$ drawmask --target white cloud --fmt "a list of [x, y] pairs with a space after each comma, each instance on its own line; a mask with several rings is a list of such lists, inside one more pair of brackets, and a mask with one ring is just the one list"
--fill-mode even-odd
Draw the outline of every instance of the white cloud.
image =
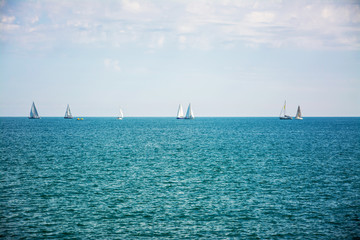
[[123, 0], [122, 3], [124, 9], [131, 12], [139, 12], [141, 11], [141, 7], [139, 3], [135, 1], [125, 0]]
[[[148, 15], [146, 14], [152, 13], [157, 10], [153, 7], [151, 1], [146, 1], [142, 0], [138, 1], [130, 0], [122, 0], [121, 3], [122, 10], [134, 14], [145, 14], [146, 17]], [[114, 12], [118, 11], [120, 9], [113, 9], [115, 10]]]
[[15, 20], [15, 16], [3, 16], [1, 20], [2, 23], [8, 23], [9, 24], [14, 22]]
[[157, 46], [162, 47], [164, 43], [165, 38], [163, 37], [165, 36], [160, 36], [157, 40]]
[[196, 23], [186, 23], [188, 24], [181, 23], [177, 28], [177, 32], [181, 34], [192, 33], [196, 31], [195, 24]]
[[190, 1], [186, 8], [186, 11], [191, 14], [199, 15], [204, 16], [208, 16], [214, 13], [215, 11], [215, 5], [210, 2], [210, 1], [199, 0], [197, 1]]
[[116, 70], [114, 71], [120, 72], [121, 70], [120, 66], [119, 65], [119, 61], [114, 59], [113, 59], [108, 58], [104, 59], [104, 66], [109, 69]]
[[[140, 0], [134, 1], [127, 0], [117, 1], [66, 1], [57, 1], [19, 2], [14, 5], [16, 9], [7, 8], [3, 10], [4, 14], [1, 18], [1, 32], [2, 38], [14, 42], [28, 41], [35, 43], [46, 41], [45, 37], [37, 38], [32, 35], [35, 31], [42, 36], [48, 36], [47, 41], [60, 41], [70, 43], [93, 44], [101, 44], [114, 47], [123, 46], [129, 43], [151, 48], [162, 48], [166, 42], [167, 46], [209, 49], [218, 46], [236, 46], [240, 44], [247, 46], [256, 46], [265, 45], [278, 48], [283, 46], [302, 48], [359, 49], [360, 41], [359, 37], [360, 27], [360, 5], [350, 0], [341, 2], [333, 1], [326, 2], [305, 0], [293, 1], [243, 1], [237, 0], [215, 1], [151, 1]], [[41, 24], [41, 28], [34, 28], [34, 24]], [[39, 16], [50, 16], [46, 19], [39, 19]]]
[[251, 13], [246, 15], [246, 20], [250, 22], [257, 23], [271, 23], [274, 19], [275, 14], [271, 12], [251, 12]]
[[[0, 27], [0, 32], [13, 32], [15, 30], [19, 29], [20, 27], [19, 25], [14, 23], [16, 18], [14, 17], [16, 16], [4, 16], [1, 18]], [[6, 36], [2, 36], [2, 34], [0, 34], [0, 38], [5, 39]]]
[[[19, 28], [19, 25], [13, 24], [6, 24], [0, 23], [0, 31], [10, 31], [8, 32], [15, 30]], [[4, 39], [4, 36], [1, 37]]]
[[34, 24], [38, 22], [39, 21], [39, 17], [38, 16], [34, 16], [31, 20], [31, 23]]
[[183, 44], [186, 42], [186, 37], [184, 36], [179, 36], [179, 41], [182, 45]]

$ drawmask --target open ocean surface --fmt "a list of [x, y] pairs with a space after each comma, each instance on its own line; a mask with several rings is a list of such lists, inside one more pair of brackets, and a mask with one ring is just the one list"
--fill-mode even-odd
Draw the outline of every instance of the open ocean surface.
[[0, 118], [0, 239], [144, 239], [148, 238], [175, 239], [360, 239], [360, 118], [305, 118], [301, 121], [281, 121], [277, 118], [197, 118], [193, 120], [177, 120], [173, 118], [126, 118], [121, 121], [114, 118], [86, 118], [82, 121], [59, 118], [43, 118], [39, 120], [30, 120], [26, 118]]

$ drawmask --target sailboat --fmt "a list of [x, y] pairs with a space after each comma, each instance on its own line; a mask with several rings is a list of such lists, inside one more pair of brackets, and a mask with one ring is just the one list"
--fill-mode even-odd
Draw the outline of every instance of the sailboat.
[[284, 106], [281, 111], [280, 114], [280, 120], [292, 120], [292, 117], [288, 115], [286, 115], [286, 102], [285, 100]]
[[185, 119], [194, 119], [195, 118], [191, 108], [191, 104], [189, 104], [185, 117]]
[[183, 109], [181, 104], [179, 104], [179, 106], [177, 114], [177, 119], [184, 119]]
[[300, 106], [298, 106], [297, 111], [295, 118], [297, 120], [303, 120], [301, 111]]
[[72, 119], [73, 118], [70, 110], [69, 104], [68, 103], [64, 118], [67, 119]]
[[40, 117], [35, 106], [34, 102], [33, 101], [30, 113], [29, 119], [40, 119]]
[[120, 114], [118, 118], [116, 119], [121, 120], [123, 119], [123, 113], [121, 109], [120, 110]]

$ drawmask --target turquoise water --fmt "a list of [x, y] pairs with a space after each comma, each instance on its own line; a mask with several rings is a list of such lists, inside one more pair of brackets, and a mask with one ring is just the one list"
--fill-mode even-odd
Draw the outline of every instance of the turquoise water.
[[43, 118], [39, 120], [31, 120], [24, 118], [0, 118], [0, 174], [0, 238], [11, 239], [27, 238], [36, 239], [142, 239], [146, 238], [177, 239], [349, 239], [360, 237], [360, 118], [306, 118], [302, 121], [281, 121], [277, 118], [199, 118], [192, 120], [178, 120], [171, 118], [126, 118], [121, 121], [111, 118], [87, 118], [83, 121], [69, 120], [61, 118]]

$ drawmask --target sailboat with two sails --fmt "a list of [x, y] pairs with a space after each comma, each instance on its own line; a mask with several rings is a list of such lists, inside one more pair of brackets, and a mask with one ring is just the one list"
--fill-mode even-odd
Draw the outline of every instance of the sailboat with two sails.
[[303, 120], [301, 110], [299, 105], [297, 111], [295, 118], [297, 120]]
[[29, 119], [40, 119], [40, 117], [38, 113], [35, 105], [33, 101], [30, 113]]
[[71, 113], [71, 111], [68, 103], [67, 108], [65, 114], [64, 119], [73, 119], [73, 117]]
[[178, 112], [177, 113], [177, 117], [175, 118], [180, 119], [184, 119], [183, 109], [181, 104], [179, 104]]
[[184, 117], [182, 105], [180, 104], [178, 109], [177, 116], [176, 118], [179, 119], [194, 119], [195, 117], [192, 110], [191, 105], [190, 103], [187, 110], [187, 111], [185, 116]]
[[283, 107], [281, 110], [280, 115], [280, 120], [292, 120], [292, 117], [288, 115], [286, 115], [286, 99]]

